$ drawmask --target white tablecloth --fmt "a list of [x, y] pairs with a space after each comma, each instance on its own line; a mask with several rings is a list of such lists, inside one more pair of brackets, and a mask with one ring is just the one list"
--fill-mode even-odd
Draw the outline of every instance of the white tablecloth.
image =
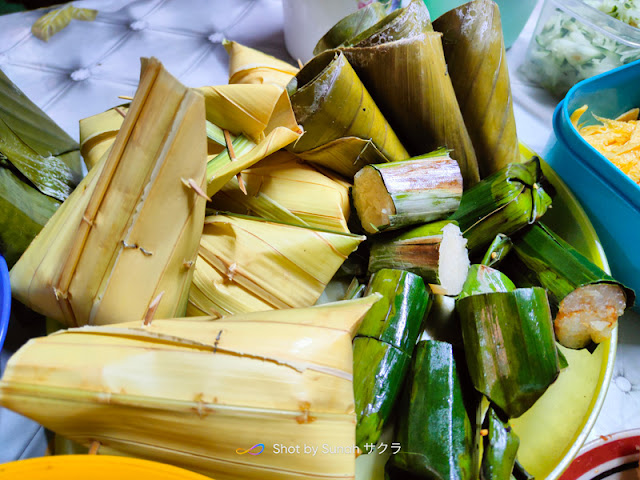
[[[78, 120], [105, 110], [121, 102], [117, 95], [133, 95], [137, 86], [140, 56], [157, 56], [185, 85], [196, 86], [220, 84], [227, 82], [227, 56], [220, 42], [225, 37], [292, 61], [284, 49], [281, 0], [149, 0], [127, 1], [91, 0], [90, 4], [101, 10], [94, 23], [74, 21], [68, 28], [45, 43], [31, 36], [30, 27], [42, 12], [27, 12], [0, 17], [0, 68], [37, 104], [74, 137], [78, 138]], [[611, 384], [603, 409], [589, 438], [640, 426], [640, 320], [637, 315], [627, 314], [621, 321], [619, 349]], [[519, 38], [508, 53], [518, 134], [521, 140], [543, 155], [551, 131], [551, 116], [557, 101], [519, 76], [517, 69], [522, 61], [536, 21], [539, 5]], [[24, 456], [42, 455], [44, 448], [42, 432], [33, 439], [38, 426], [0, 408], [0, 462]], [[6, 352], [1, 359], [2, 366], [6, 361]]]

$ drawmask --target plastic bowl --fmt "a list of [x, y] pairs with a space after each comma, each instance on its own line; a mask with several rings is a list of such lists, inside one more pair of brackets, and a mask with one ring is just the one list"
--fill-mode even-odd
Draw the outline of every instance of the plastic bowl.
[[545, 0], [534, 32], [531, 39], [521, 71], [526, 77], [542, 86], [555, 96], [560, 97], [564, 96], [572, 86], [580, 81], [640, 59], [640, 29], [631, 26], [587, 4], [581, 0]]
[[[590, 107], [580, 120], [594, 123], [593, 114], [611, 119], [634, 107], [640, 107], [640, 60], [630, 64], [581, 82], [571, 89], [555, 110], [553, 118], [553, 128], [554, 132], [545, 150], [544, 158], [565, 182], [577, 198], [590, 218], [606, 253], [613, 276], [634, 290], [640, 293], [640, 252], [637, 247], [640, 236], [640, 187], [584, 140], [570, 122], [570, 113], [585, 104]], [[640, 311], [639, 301], [633, 309]]]
[[88, 478], [95, 480], [134, 480], [143, 479], [166, 480], [210, 480], [206, 477], [177, 467], [140, 459], [111, 456], [93, 455], [64, 455], [62, 456], [48, 456], [11, 462], [0, 465], [0, 478], [7, 479], [44, 480], [84, 480]]
[[0, 351], [1, 353], [7, 330], [9, 321], [11, 304], [11, 295], [9, 274], [6, 262], [2, 256], [0, 256]]
[[638, 461], [640, 457], [640, 430], [634, 429], [603, 436], [585, 445], [578, 456], [560, 478], [560, 480], [595, 480], [599, 479], [618, 480], [632, 479], [637, 478], [635, 470], [638, 470]]

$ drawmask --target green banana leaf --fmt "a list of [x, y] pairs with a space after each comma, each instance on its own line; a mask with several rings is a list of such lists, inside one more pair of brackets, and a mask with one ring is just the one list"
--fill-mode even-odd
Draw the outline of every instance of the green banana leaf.
[[16, 87], [4, 73], [0, 71], [0, 251], [5, 257], [10, 269], [56, 209], [70, 194], [83, 177], [79, 145]]
[[9, 168], [2, 166], [0, 170], [0, 251], [5, 258], [9, 269], [13, 266], [60, 204], [57, 200], [42, 194], [31, 186]]
[[487, 246], [499, 233], [510, 235], [539, 219], [547, 210], [551, 204], [551, 199], [542, 185], [543, 178], [538, 157], [534, 158], [525, 164], [512, 163], [486, 178], [463, 194], [459, 209], [448, 219], [457, 221], [468, 243], [467, 248], [473, 253]]
[[365, 292], [364, 297], [373, 293], [379, 293], [383, 296], [369, 311], [363, 320], [356, 336], [373, 338], [384, 343], [387, 343], [411, 355], [416, 342], [421, 330], [424, 317], [430, 304], [430, 294], [421, 277], [412, 273], [400, 270], [388, 269], [382, 269], [371, 276]]
[[468, 296], [484, 293], [499, 292], [509, 292], [516, 289], [514, 283], [503, 273], [485, 265], [471, 265], [461, 293], [457, 296], [459, 300]]
[[[592, 284], [609, 283], [617, 285], [623, 288], [627, 299], [627, 309], [635, 303], [635, 292], [619, 282], [590, 261], [557, 235], [547, 226], [540, 222], [513, 237], [513, 249], [520, 261], [517, 265], [524, 265], [524, 269], [519, 269], [521, 274], [524, 273], [528, 283], [544, 287], [549, 293], [550, 300], [553, 305], [557, 305], [569, 294], [579, 287]], [[510, 271], [514, 270], [513, 266]]]
[[514, 467], [516, 456], [520, 441], [518, 436], [512, 429], [508, 422], [501, 419], [493, 408], [488, 409], [486, 421], [486, 426], [488, 433], [483, 439], [484, 447], [480, 475], [480, 480], [510, 480]]
[[481, 264], [491, 267], [495, 267], [506, 257], [513, 247], [511, 239], [506, 235], [499, 233], [489, 246], [481, 262]]
[[43, 193], [63, 202], [82, 179], [82, 169], [78, 144], [72, 139], [18, 89], [4, 74], [0, 71], [0, 152], [37, 188]]
[[537, 287], [516, 289], [512, 291], [471, 295], [456, 301], [456, 309], [460, 317], [465, 352], [470, 373], [475, 388], [490, 399], [496, 406], [510, 418], [518, 417], [528, 410], [556, 379], [560, 369], [550, 309], [545, 289]]
[[383, 296], [365, 316], [354, 341], [354, 389], [357, 419], [356, 428], [356, 444], [365, 452], [367, 444], [376, 444], [380, 438], [384, 426], [390, 416], [403, 385], [414, 347], [422, 329], [423, 320], [430, 304], [431, 294], [420, 277], [411, 273], [399, 270], [383, 269], [372, 276], [363, 295], [378, 293]]
[[411, 356], [405, 352], [389, 344], [367, 337], [356, 337], [353, 342], [354, 368], [353, 381], [357, 421], [356, 426], [356, 444], [363, 452], [367, 451], [366, 444], [377, 444], [383, 428], [392, 413], [394, 405], [402, 389], [405, 376], [411, 361]]
[[386, 466], [386, 473], [391, 480], [425, 479], [470, 480], [474, 478], [473, 450], [474, 442], [473, 430], [463, 396], [462, 366], [457, 362], [453, 347], [449, 343], [430, 340], [419, 342], [415, 349], [409, 380], [400, 403], [397, 430], [394, 440], [401, 445], [401, 451], [392, 456]]

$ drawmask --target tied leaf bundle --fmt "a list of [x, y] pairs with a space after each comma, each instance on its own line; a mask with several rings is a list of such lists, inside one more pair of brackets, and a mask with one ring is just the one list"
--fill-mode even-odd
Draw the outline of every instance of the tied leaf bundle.
[[235, 136], [230, 144], [225, 140], [226, 150], [207, 162], [207, 195], [211, 197], [216, 193], [231, 179], [247, 168], [298, 139], [302, 133], [296, 122], [287, 93], [280, 86], [272, 85], [237, 84], [203, 87], [197, 90], [205, 96], [206, 119], [221, 132], [226, 131]]
[[473, 480], [475, 468], [473, 464], [473, 430], [465, 405], [463, 394], [466, 373], [463, 366], [459, 361], [452, 345], [445, 342], [429, 340], [419, 342], [415, 349], [408, 382], [401, 402], [397, 432], [395, 438], [402, 448], [398, 454], [392, 456], [386, 467], [387, 476], [391, 480], [434, 478], [457, 480]]
[[474, 0], [444, 14], [433, 22], [434, 29], [443, 33], [442, 42], [449, 75], [477, 157], [481, 178], [485, 178], [509, 164], [519, 160], [519, 150], [506, 54], [498, 5], [492, 0]]
[[486, 178], [463, 194], [459, 208], [449, 219], [458, 222], [464, 236], [468, 241], [468, 247], [471, 253], [476, 253], [491, 243], [497, 234], [511, 235], [526, 226], [532, 224], [545, 214], [551, 203], [551, 198], [542, 186], [543, 177], [538, 157], [523, 164], [512, 163]]
[[87, 176], [52, 218], [11, 271], [11, 283], [14, 296], [32, 309], [69, 326], [108, 324], [144, 318], [151, 308], [162, 318], [184, 315], [192, 272], [188, 265], [195, 260], [204, 217], [205, 200], [197, 191], [204, 188], [206, 152], [204, 101], [198, 93], [185, 87], [169, 74], [156, 59], [143, 59], [141, 81], [130, 110], [110, 152]]
[[210, 315], [219, 316], [241, 312], [309, 306], [316, 302], [339, 267], [365, 238], [361, 236], [316, 230], [309, 228], [275, 223], [256, 218], [226, 215], [219, 215], [206, 218], [189, 299], [188, 315]]
[[535, 403], [557, 377], [560, 369], [549, 304], [545, 290], [540, 287], [517, 289], [505, 292], [481, 293], [464, 297], [456, 301], [456, 309], [460, 317], [465, 351], [472, 380], [476, 389], [485, 395], [502, 411], [509, 417], [519, 417]]
[[253, 215], [278, 222], [348, 233], [347, 223], [350, 213], [349, 192], [350, 184], [331, 172], [327, 171], [322, 172], [310, 164], [304, 162], [287, 151], [278, 151], [243, 172], [242, 177], [246, 193], [242, 191], [239, 183], [235, 178], [228, 182], [212, 199], [213, 208], [240, 214]]
[[339, 53], [335, 55], [325, 55], [308, 63], [297, 75], [288, 88], [296, 119], [303, 126], [304, 134], [288, 149], [301, 158], [333, 170], [351, 179], [359, 169], [368, 164], [408, 159], [409, 155], [343, 54]]
[[316, 56], [304, 68], [314, 70], [313, 64], [324, 64], [338, 52], [347, 59], [391, 126], [412, 155], [420, 155], [444, 146], [452, 151], [451, 156], [459, 163], [466, 189], [475, 184], [480, 179], [476, 156], [447, 70], [440, 33], [434, 31], [430, 21], [428, 11], [422, 0], [412, 0], [407, 7], [396, 10], [368, 29], [343, 42], [338, 48], [326, 51]]
[[[355, 478], [355, 417], [352, 378], [352, 337], [369, 308], [380, 298], [377, 294], [366, 298], [316, 307], [232, 316], [220, 321], [158, 320], [144, 327], [138, 322], [111, 326], [78, 328], [31, 340], [13, 356], [0, 383], [0, 404], [29, 417], [58, 433], [87, 447], [94, 440], [101, 442], [100, 453], [134, 456], [176, 465], [222, 480]], [[299, 443], [317, 448], [317, 455], [277, 455], [272, 445]], [[236, 450], [248, 449], [259, 441], [266, 447], [261, 455], [237, 455]], [[302, 347], [300, 339], [313, 339]], [[331, 452], [323, 450], [322, 445], [329, 445]]]

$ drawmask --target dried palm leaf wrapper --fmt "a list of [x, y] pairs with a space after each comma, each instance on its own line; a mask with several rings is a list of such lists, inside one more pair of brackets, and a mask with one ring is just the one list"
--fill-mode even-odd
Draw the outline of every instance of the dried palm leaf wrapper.
[[304, 67], [288, 87], [294, 112], [297, 120], [303, 127], [304, 133], [289, 149], [304, 160], [329, 168], [351, 179], [361, 167], [369, 164], [405, 160], [409, 155], [343, 54], [334, 54], [330, 54], [313, 60]]
[[493, 0], [474, 0], [446, 13], [433, 22], [433, 28], [443, 34], [442, 42], [449, 73], [461, 111], [476, 153], [480, 172], [482, 178], [519, 159], [519, 150], [506, 54], [498, 5]]
[[54, 35], [68, 26], [72, 20], [94, 21], [97, 16], [98, 11], [94, 9], [84, 8], [79, 8], [72, 5], [67, 5], [51, 11], [45, 14], [33, 23], [31, 30], [32, 34], [43, 41], [48, 41]]
[[452, 150], [451, 156], [459, 162], [466, 189], [479, 181], [479, 173], [475, 153], [447, 70], [440, 33], [434, 31], [429, 18], [429, 13], [422, 0], [412, 0], [407, 7], [394, 11], [377, 24], [346, 42], [336, 50], [329, 50], [312, 59], [306, 67], [316, 62], [326, 62], [326, 56], [333, 57], [337, 51], [344, 54], [388, 121], [412, 155], [420, 155], [444, 146]]
[[[80, 134], [80, 149], [87, 169], [93, 168], [114, 143], [116, 136], [130, 107], [128, 103], [80, 120], [79, 124]], [[222, 152], [226, 146], [223, 130], [207, 121], [206, 123], [208, 154], [211, 159]]]
[[229, 56], [229, 84], [267, 84], [274, 85], [284, 88], [300, 69], [281, 60], [257, 50], [232, 41], [224, 40], [223, 44]]
[[124, 121], [124, 118], [129, 109], [129, 105], [122, 105], [80, 120], [79, 124], [81, 153], [86, 165], [89, 170], [94, 167], [113, 144], [118, 133]]
[[310, 164], [302, 161], [289, 152], [282, 150], [273, 154], [242, 173], [246, 194], [242, 191], [238, 182], [233, 178], [212, 198], [212, 205], [215, 209], [242, 214], [259, 216], [263, 218], [280, 222], [331, 230], [349, 234], [347, 223], [350, 213], [349, 192], [350, 184], [331, 172], [322, 173]]
[[[207, 163], [207, 195], [212, 196], [218, 191], [231, 179], [245, 169], [250, 167], [262, 159], [288, 145], [298, 139], [302, 132], [296, 121], [288, 95], [282, 88], [274, 85], [254, 85], [240, 84], [203, 87], [198, 89], [205, 97], [207, 121], [237, 137], [228, 149]], [[234, 148], [239, 141], [245, 147], [241, 150]]]
[[188, 314], [219, 316], [250, 311], [310, 306], [316, 302], [340, 266], [366, 237], [362, 236], [315, 230], [310, 228], [275, 223], [256, 218], [226, 215], [218, 215], [206, 218], [189, 299]]
[[[267, 479], [265, 480], [355, 478], [355, 416], [352, 377], [352, 337], [366, 312], [380, 297], [375, 294], [366, 298], [309, 308], [239, 315], [218, 321], [156, 320], [146, 327], [136, 322], [121, 325], [73, 329], [32, 340], [13, 356], [0, 383], [0, 404], [36, 420], [51, 430], [84, 445], [99, 440], [102, 452], [118, 453], [174, 464], [220, 480]], [[316, 455], [277, 453], [276, 445], [315, 447]], [[239, 455], [254, 447], [261, 455]]]
[[192, 275], [191, 262], [195, 262], [204, 216], [205, 201], [201, 193], [205, 179], [206, 146], [204, 100], [196, 91], [186, 88], [170, 75], [156, 59], [143, 59], [140, 86], [109, 155], [94, 168], [52, 218], [11, 271], [12, 292], [16, 298], [34, 310], [69, 326], [116, 323], [143, 317], [152, 306], [158, 316], [166, 318], [184, 314]]

